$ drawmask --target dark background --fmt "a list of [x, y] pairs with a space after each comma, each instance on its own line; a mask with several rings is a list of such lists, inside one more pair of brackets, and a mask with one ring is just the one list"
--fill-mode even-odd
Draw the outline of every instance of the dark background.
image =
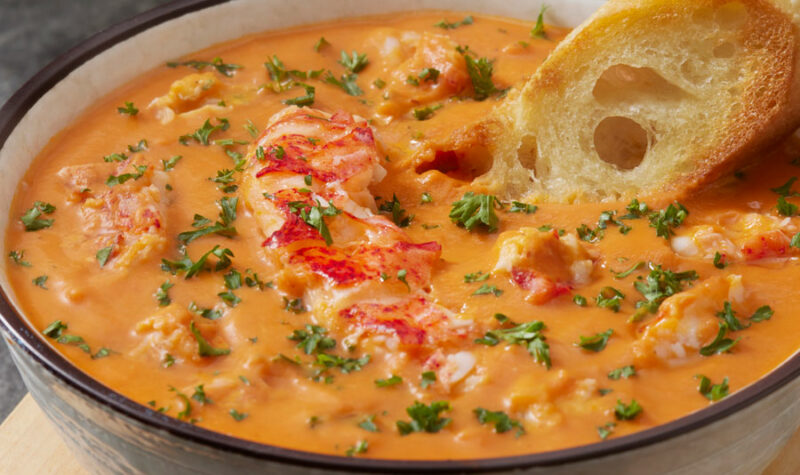
[[[0, 0], [0, 82], [0, 104], [4, 103], [22, 84], [57, 56], [94, 34], [142, 12], [167, 2], [167, 0]], [[5, 343], [0, 343], [0, 421], [4, 420], [26, 391], [8, 353]]]

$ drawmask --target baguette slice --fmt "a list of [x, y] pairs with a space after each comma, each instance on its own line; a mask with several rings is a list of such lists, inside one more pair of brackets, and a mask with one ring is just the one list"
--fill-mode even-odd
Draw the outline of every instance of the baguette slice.
[[800, 10], [791, 0], [611, 0], [572, 33], [552, 53], [516, 96], [510, 97], [482, 127], [487, 129], [492, 162], [490, 170], [474, 182], [507, 197], [561, 201], [615, 199], [658, 193], [680, 196], [744, 165], [766, 147], [775, 143], [800, 125], [800, 34], [797, 27]]

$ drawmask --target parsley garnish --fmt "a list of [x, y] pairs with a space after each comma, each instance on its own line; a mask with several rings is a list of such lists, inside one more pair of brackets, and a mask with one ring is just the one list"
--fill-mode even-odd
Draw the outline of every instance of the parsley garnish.
[[333, 348], [337, 345], [335, 339], [326, 336], [327, 330], [321, 326], [306, 324], [304, 330], [294, 330], [292, 335], [286, 337], [290, 340], [298, 342], [296, 347], [303, 349], [305, 354], [311, 354]]
[[597, 427], [598, 434], [603, 441], [613, 433], [616, 426], [615, 422], [609, 422], [601, 426]]
[[484, 274], [481, 270], [473, 273], [469, 273], [464, 275], [464, 282], [469, 283], [478, 282], [487, 280], [491, 275], [487, 273]]
[[307, 310], [303, 303], [302, 299], [298, 298], [290, 299], [283, 297], [283, 309], [290, 312], [297, 314], [301, 314], [306, 312]]
[[761, 322], [765, 320], [769, 320], [775, 312], [769, 306], [765, 305], [760, 307], [755, 311], [753, 315], [749, 317], [749, 320], [753, 322]]
[[192, 321], [190, 324], [190, 330], [198, 344], [198, 354], [202, 357], [211, 357], [227, 355], [232, 351], [228, 348], [216, 348], [209, 344], [209, 343], [203, 336]]
[[296, 82], [295, 85], [301, 86], [305, 90], [305, 94], [294, 98], [283, 100], [282, 102], [287, 105], [295, 105], [301, 107], [310, 106], [314, 104], [315, 98], [315, 87], [309, 85], [304, 83]]
[[177, 163], [178, 161], [182, 159], [182, 155], [176, 155], [166, 160], [161, 160], [162, 166], [164, 171], [169, 171], [173, 169]]
[[24, 226], [26, 231], [35, 231], [50, 227], [54, 221], [53, 219], [40, 219], [41, 214], [52, 214], [56, 209], [56, 207], [48, 203], [40, 201], [35, 201], [32, 207], [23, 214], [20, 219]]
[[549, 345], [545, 342], [545, 338], [541, 332], [546, 328], [543, 322], [539, 321], [532, 321], [519, 324], [515, 324], [504, 315], [498, 313], [493, 316], [503, 325], [512, 325], [509, 327], [487, 331], [483, 337], [475, 340], [475, 343], [491, 346], [497, 345], [500, 341], [504, 341], [509, 345], [520, 345], [526, 348], [536, 363], [544, 364], [548, 370], [551, 366], [551, 362], [549, 350]]
[[46, 283], [48, 279], [48, 275], [42, 275], [33, 279], [32, 282], [35, 285], [43, 289], [48, 290], [47, 286], [46, 288]]
[[114, 247], [108, 246], [110, 247], [105, 247], [97, 251], [96, 258], [100, 266], [100, 267], [104, 267], [108, 260]]
[[522, 424], [517, 420], [512, 419], [505, 413], [501, 411], [490, 411], [480, 407], [473, 410], [480, 424], [494, 424], [494, 429], [496, 433], [504, 433], [513, 429], [513, 428], [517, 428], [516, 435], [518, 437], [526, 433]]
[[420, 121], [426, 120], [432, 117], [435, 111], [443, 107], [441, 104], [431, 106], [427, 106], [423, 108], [419, 108], [413, 109], [413, 114], [414, 118]]
[[497, 297], [501, 296], [503, 294], [503, 290], [499, 289], [493, 285], [489, 285], [484, 283], [478, 289], [474, 291], [471, 295], [475, 296], [480, 295], [485, 295], [492, 294]]
[[500, 205], [492, 195], [476, 194], [470, 191], [465, 193], [461, 200], [453, 203], [453, 206], [449, 214], [449, 218], [458, 225], [465, 227], [468, 231], [472, 231], [476, 226], [481, 225], [485, 227], [489, 233], [497, 230], [499, 220], [495, 212], [496, 202], [499, 207]]
[[189, 311], [204, 318], [211, 320], [216, 320], [222, 317], [223, 315], [222, 311], [212, 308], [206, 308], [198, 306], [194, 301], [189, 303], [188, 308]]
[[172, 69], [178, 66], [187, 66], [200, 71], [208, 67], [212, 67], [221, 74], [227, 77], [232, 77], [235, 70], [243, 68], [243, 66], [235, 64], [227, 64], [219, 57], [214, 57], [211, 62], [206, 61], [192, 60], [181, 62], [169, 62], [165, 64]]
[[798, 207], [797, 205], [788, 202], [785, 198], [781, 196], [777, 201], [776, 208], [779, 214], [786, 216], [793, 216], [797, 213]]
[[548, 7], [544, 5], [542, 5], [539, 12], [536, 23], [532, 29], [530, 33], [530, 37], [536, 38], [547, 39], [547, 36], [545, 32], [545, 27], [543, 19], [544, 14]]
[[727, 324], [722, 320], [719, 324], [719, 330], [714, 340], [709, 345], [702, 347], [699, 351], [702, 356], [711, 356], [715, 354], [727, 352], [731, 350], [739, 341], [741, 337], [734, 340], [725, 336], [728, 330]]
[[68, 325], [63, 323], [61, 320], [56, 320], [47, 326], [42, 332], [46, 336], [53, 339], [59, 338], [62, 335], [63, 331], [68, 329]]
[[331, 200], [326, 208], [318, 202], [313, 206], [304, 202], [290, 202], [290, 211], [297, 215], [307, 224], [318, 231], [320, 235], [325, 242], [327, 246], [331, 245], [333, 241], [329, 230], [325, 222], [324, 217], [331, 217], [339, 215], [342, 211], [334, 206]]
[[203, 405], [207, 404], [211, 404], [214, 402], [206, 396], [204, 389], [204, 384], [199, 385], [195, 386], [194, 391], [191, 397], [194, 400]]
[[639, 202], [638, 199], [634, 199], [626, 206], [626, 210], [629, 213], [620, 217], [620, 219], [637, 219], [646, 216], [650, 210], [647, 204], [643, 202]]
[[584, 297], [577, 294], [573, 296], [573, 302], [577, 305], [581, 307], [586, 307], [587, 305], [587, 299]]
[[711, 401], [715, 402], [729, 395], [729, 381], [728, 377], [724, 377], [722, 383], [712, 385], [711, 380], [707, 377], [701, 374], [699, 374], [694, 377], [700, 380], [698, 388], [698, 392]]
[[128, 151], [133, 154], [134, 153], [139, 153], [148, 150], [148, 144], [146, 139], [142, 139], [135, 145], [128, 145]]
[[8, 255], [11, 260], [16, 264], [20, 266], [26, 267], [30, 267], [33, 265], [29, 262], [24, 260], [24, 251], [19, 251], [11, 250]]
[[800, 193], [795, 192], [791, 190], [793, 183], [799, 178], [795, 177], [791, 177], [787, 182], [780, 186], [775, 188], [772, 188], [769, 190], [775, 193], [782, 197], [800, 196]]
[[384, 379], [376, 379], [374, 382], [376, 386], [380, 388], [384, 387], [388, 387], [396, 385], [402, 383], [403, 379], [399, 376], [393, 374], [391, 377]]
[[651, 270], [648, 276], [643, 280], [639, 280], [634, 283], [634, 288], [644, 296], [645, 300], [636, 302], [637, 310], [631, 318], [631, 321], [638, 321], [645, 317], [647, 312], [655, 313], [663, 300], [683, 290], [685, 285], [698, 278], [697, 272], [691, 270], [677, 273], [670, 270], [665, 270], [659, 265], [651, 264], [650, 265]]
[[588, 337], [580, 336], [580, 341], [576, 345], [586, 350], [594, 352], [601, 352], [606, 346], [610, 337], [613, 333], [613, 329], [608, 329], [607, 331]]
[[373, 85], [378, 89], [382, 89], [386, 86], [386, 82], [380, 78], [378, 78], [373, 81]]
[[228, 119], [222, 118], [217, 118], [218, 125], [211, 126], [210, 119], [206, 120], [200, 128], [189, 134], [179, 137], [179, 142], [184, 145], [188, 145], [189, 141], [193, 140], [200, 144], [205, 146], [209, 145], [209, 138], [215, 131], [224, 131], [228, 129], [230, 125]]
[[645, 264], [645, 262], [641, 261], [632, 266], [628, 269], [624, 271], [618, 272], [613, 271], [613, 269], [610, 271], [615, 279], [622, 279], [628, 276], [637, 270]]
[[232, 408], [231, 410], [230, 408], [229, 414], [233, 419], [237, 421], [241, 421], [250, 415], [247, 413], [241, 413], [237, 411], [238, 410]]
[[473, 24], [474, 20], [472, 16], [470, 15], [461, 20], [462, 21], [450, 23], [444, 20], [439, 21], [438, 23], [434, 24], [434, 26], [447, 30], [448, 29], [454, 29], [459, 27]]
[[233, 257], [233, 253], [230, 249], [222, 248], [217, 245], [204, 254], [194, 263], [189, 256], [184, 253], [182, 259], [175, 261], [170, 261], [166, 259], [162, 259], [162, 270], [169, 272], [175, 275], [181, 272], [185, 272], [185, 278], [188, 279], [196, 275], [201, 271], [205, 269], [206, 262], [212, 254], [219, 259], [214, 268], [215, 271], [223, 270], [231, 265], [230, 257]]
[[655, 228], [657, 236], [662, 237], [669, 240], [670, 236], [674, 233], [673, 229], [681, 225], [690, 212], [681, 204], [676, 202], [664, 209], [657, 212], [649, 214], [650, 226]]
[[360, 371], [370, 360], [370, 355], [366, 355], [360, 358], [347, 358], [336, 355], [333, 355], [325, 353], [318, 353], [315, 364], [322, 367], [323, 371], [332, 368], [338, 368], [344, 375], [354, 371]]
[[715, 267], [719, 269], [723, 269], [728, 266], [728, 264], [725, 259], [724, 255], [716, 251], [713, 261], [714, 268]]
[[435, 372], [431, 371], [426, 371], [421, 374], [421, 378], [420, 385], [423, 389], [426, 389], [433, 384], [437, 380]]
[[411, 419], [411, 422], [401, 421], [397, 421], [396, 426], [401, 435], [407, 435], [413, 432], [419, 432], [436, 433], [451, 423], [451, 419], [439, 417], [440, 413], [451, 410], [450, 404], [446, 401], [434, 401], [428, 406], [417, 401], [405, 410]]
[[357, 454], [362, 454], [367, 452], [368, 448], [368, 442], [365, 440], [359, 440], [355, 445], [351, 447], [345, 452], [346, 456], [351, 457]]
[[211, 225], [210, 220], [199, 214], [195, 214], [192, 226], [196, 230], [183, 232], [178, 235], [178, 240], [185, 245], [203, 236], [211, 234], [216, 234], [228, 237], [232, 237], [238, 233], [232, 224], [236, 217], [236, 211], [238, 204], [238, 197], [224, 197], [217, 202], [221, 210], [219, 216], [219, 221]]
[[625, 296], [622, 292], [615, 288], [607, 286], [601, 289], [595, 300], [598, 307], [608, 308], [614, 311], [615, 313], [619, 311], [621, 303]]
[[621, 400], [617, 400], [617, 403], [615, 407], [615, 417], [619, 420], [631, 420], [637, 417], [641, 413], [643, 409], [635, 399], [633, 399], [629, 405], [625, 405]]
[[324, 76], [323, 81], [338, 87], [351, 96], [359, 96], [363, 94], [363, 92], [356, 83], [357, 75], [352, 73], [343, 74], [339, 80], [333, 75], [331, 71], [327, 71], [326, 75]]
[[330, 44], [324, 37], [320, 37], [314, 46], [314, 51], [319, 52], [323, 47], [331, 45]]
[[352, 73], [358, 73], [364, 69], [369, 63], [365, 53], [360, 54], [355, 51], [352, 51], [352, 55], [349, 57], [345, 51], [341, 51], [339, 63], [347, 69]]
[[492, 81], [493, 66], [491, 61], [484, 57], [480, 58], [476, 60], [464, 50], [462, 50], [466, 65], [474, 90], [474, 99], [478, 101], [484, 100], [496, 92], [500, 92], [496, 87]]
[[123, 106], [117, 108], [118, 113], [128, 115], [132, 117], [138, 114], [139, 109], [134, 106], [133, 102], [125, 101]]
[[111, 187], [122, 184], [131, 179], [136, 180], [140, 179], [144, 174], [148, 168], [147, 165], [132, 165], [136, 171], [135, 173], [128, 173], [117, 175], [109, 175], [105, 183], [107, 186]]
[[538, 206], [525, 203], [517, 201], [512, 201], [511, 208], [510, 206], [509, 212], [514, 213], [518, 213], [533, 214], [538, 210]]
[[423, 204], [432, 203], [433, 201], [432, 195], [428, 192], [423, 192], [421, 196], [420, 204]]
[[636, 371], [633, 365], [629, 365], [619, 368], [613, 370], [608, 373], [608, 378], [613, 380], [626, 379], [636, 375]]
[[154, 296], [158, 302], [161, 307], [167, 306], [171, 303], [171, 299], [168, 294], [169, 289], [175, 286], [171, 282], [167, 281], [162, 283], [155, 293]]
[[392, 220], [398, 227], [407, 227], [413, 219], [415, 215], [406, 215], [406, 210], [402, 208], [402, 207], [395, 193], [393, 195], [393, 199], [390, 201], [385, 201], [379, 205], [379, 211], [391, 214]]
[[379, 432], [378, 426], [374, 423], [375, 415], [370, 415], [360, 422], [358, 423], [358, 427], [371, 432]]

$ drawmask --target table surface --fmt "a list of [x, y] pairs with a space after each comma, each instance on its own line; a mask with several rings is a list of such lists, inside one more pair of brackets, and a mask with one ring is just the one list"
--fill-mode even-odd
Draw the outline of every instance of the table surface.
[[[57, 56], [91, 35], [139, 13], [166, 2], [166, 0], [75, 0], [67, 2], [60, 0], [0, 0], [0, 51], [4, 52], [0, 66], [0, 104], [4, 103], [24, 82]], [[25, 389], [4, 344], [0, 342], [0, 422], [6, 417], [25, 393]]]

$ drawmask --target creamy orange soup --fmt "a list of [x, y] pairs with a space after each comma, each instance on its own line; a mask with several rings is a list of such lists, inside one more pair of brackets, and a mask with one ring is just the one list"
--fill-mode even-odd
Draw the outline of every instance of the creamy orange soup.
[[576, 204], [519, 203], [469, 184], [489, 166], [470, 130], [535, 70], [567, 31], [547, 26], [541, 35], [534, 23], [455, 12], [425, 12], [345, 21], [248, 36], [195, 53], [145, 73], [91, 106], [49, 142], [18, 187], [5, 242], [11, 286], [30, 321], [57, 350], [90, 376], [143, 405], [198, 426], [255, 441], [303, 450], [361, 457], [429, 459], [489, 457], [545, 451], [611, 439], [662, 424], [713, 404], [771, 371], [797, 349], [800, 335], [794, 313], [798, 220], [790, 177], [798, 174], [792, 142], [770, 155], [770, 166], [756, 166], [678, 204], [657, 196], [637, 201]]

